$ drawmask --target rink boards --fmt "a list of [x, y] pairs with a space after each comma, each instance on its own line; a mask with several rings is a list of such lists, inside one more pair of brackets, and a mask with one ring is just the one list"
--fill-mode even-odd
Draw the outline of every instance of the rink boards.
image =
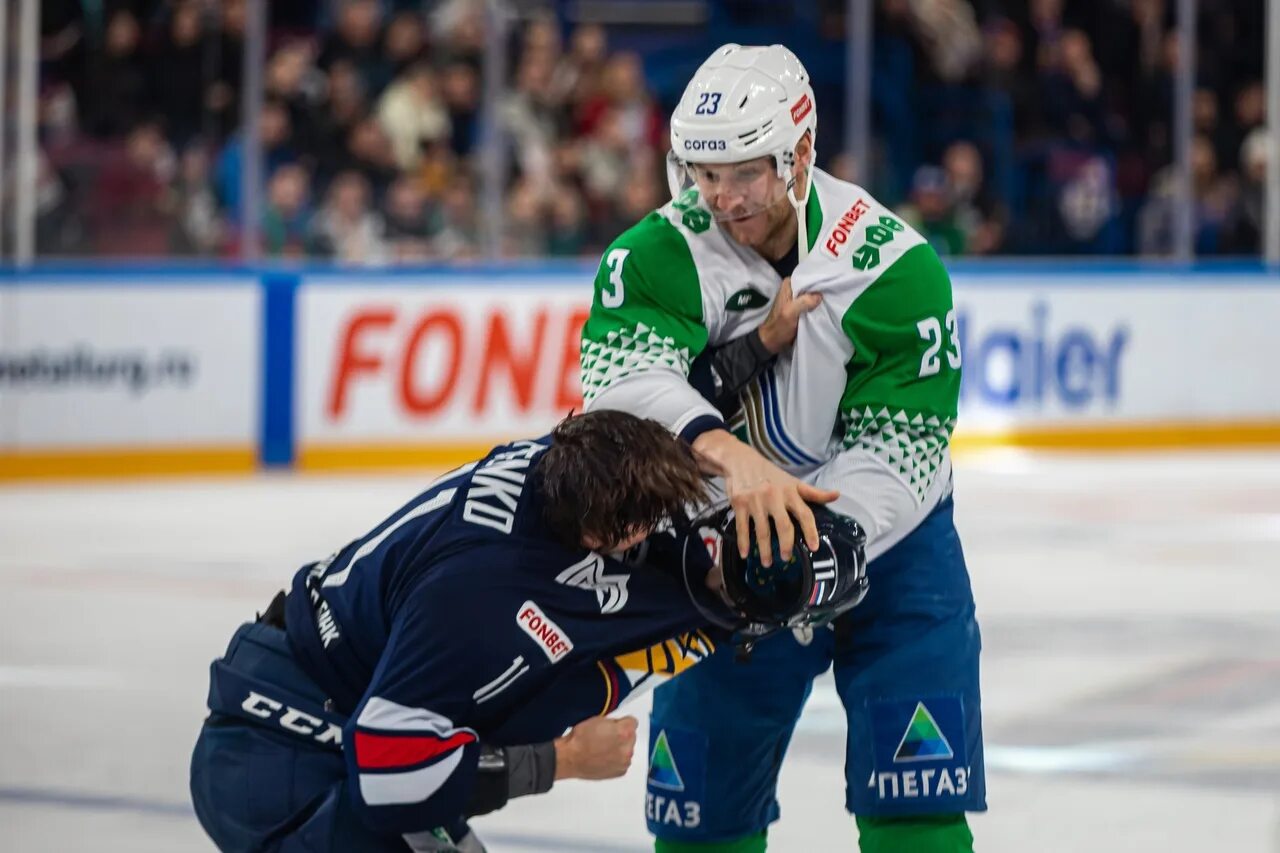
[[[540, 432], [581, 403], [577, 371], [578, 335], [588, 309], [594, 268], [564, 263], [381, 271], [233, 271], [182, 268], [48, 269], [0, 276], [0, 478], [235, 471], [275, 465], [315, 469], [432, 466], [466, 460], [498, 440]], [[957, 449], [1012, 445], [1082, 449], [1280, 444], [1280, 380], [1274, 375], [1275, 330], [1280, 321], [1280, 274], [1246, 262], [1174, 269], [1128, 264], [956, 264], [952, 265], [956, 291], [955, 339], [936, 341], [921, 333], [922, 358], [931, 345], [961, 352], [964, 370]]]

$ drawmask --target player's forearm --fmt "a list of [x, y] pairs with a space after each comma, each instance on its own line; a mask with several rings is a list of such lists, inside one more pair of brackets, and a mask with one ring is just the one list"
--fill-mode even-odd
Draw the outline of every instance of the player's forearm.
[[510, 799], [548, 792], [558, 777], [558, 751], [552, 740], [543, 743], [502, 747], [483, 746], [471, 795], [465, 813], [468, 818], [501, 809]]
[[905, 475], [865, 448], [853, 448], [840, 453], [814, 474], [814, 485], [839, 491], [840, 497], [829, 508], [858, 520], [867, 534], [866, 553], [869, 560], [876, 558], [909, 534], [950, 491], [950, 457], [944, 453], [932, 474], [919, 470], [913, 475]]
[[586, 404], [587, 410], [608, 409], [619, 410], [658, 421], [685, 440], [691, 443], [709, 429], [722, 429], [724, 425], [721, 415], [706, 399], [690, 386], [684, 376], [672, 370], [650, 369], [616, 380], [595, 394]]
[[724, 476], [732, 463], [745, 452], [755, 452], [724, 428], [704, 431], [691, 442], [691, 446], [700, 466], [705, 473], [717, 476]]

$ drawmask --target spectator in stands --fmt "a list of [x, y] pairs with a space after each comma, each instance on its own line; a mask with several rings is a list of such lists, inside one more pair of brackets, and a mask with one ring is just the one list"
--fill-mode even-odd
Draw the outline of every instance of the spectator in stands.
[[554, 56], [543, 50], [535, 49], [524, 54], [517, 71], [514, 90], [507, 95], [502, 106], [502, 115], [505, 126], [513, 142], [512, 149], [522, 174], [537, 184], [540, 192], [547, 193], [554, 181], [552, 157], [553, 148], [561, 130], [560, 123], [561, 113], [551, 85], [554, 68]]
[[556, 100], [566, 105], [572, 114], [576, 115], [587, 102], [598, 92], [603, 68], [607, 53], [607, 40], [604, 28], [597, 24], [583, 24], [576, 27], [570, 38], [569, 51], [558, 60], [553, 76], [552, 87]]
[[551, 156], [551, 166], [553, 179], [556, 184], [569, 186], [577, 193], [582, 194], [582, 156], [585, 140], [571, 136], [558, 139]]
[[402, 171], [413, 171], [421, 164], [423, 144], [449, 139], [451, 132], [449, 116], [438, 94], [435, 73], [426, 61], [418, 61], [409, 67], [384, 93], [379, 101], [377, 115], [382, 129], [390, 141], [397, 167]]
[[[878, 115], [869, 177], [886, 181], [886, 201], [910, 188], [919, 166], [939, 161], [945, 171], [946, 199], [931, 195], [932, 178], [916, 189], [940, 244], [954, 249], [956, 229], [966, 252], [1166, 251], [1172, 246], [1170, 173], [1172, 101], [1179, 47], [1170, 0], [1113, 0], [1089, 5], [1052, 0], [879, 0], [872, 95]], [[40, 201], [59, 213], [56, 238], [40, 239], [75, 252], [88, 235], [111, 248], [171, 245], [174, 251], [207, 253], [213, 233], [234, 234], [240, 207], [239, 99], [247, 0], [42, 0], [41, 142], [48, 154]], [[272, 184], [286, 198], [300, 173], [280, 166], [299, 162], [326, 210], [359, 195], [347, 178], [340, 193], [323, 193], [341, 172], [361, 172], [367, 216], [387, 219], [398, 257], [424, 257], [415, 210], [438, 215], [425, 240], [430, 254], [465, 258], [480, 250], [475, 195], [485, 7], [475, 0], [435, 0], [428, 15], [417, 0], [281, 0], [272, 4], [263, 129]], [[664, 69], [645, 69], [636, 54], [609, 51], [606, 29], [593, 23], [576, 26], [562, 51], [560, 24], [537, 13], [512, 34], [510, 67], [501, 112], [516, 162], [504, 194], [520, 216], [538, 208], [541, 219], [506, 250], [531, 252], [540, 226], [549, 252], [594, 251], [600, 224], [632, 219], [665, 200], [660, 159], [666, 147], [665, 118], [668, 108], [649, 88], [663, 83]], [[1256, 251], [1261, 241], [1261, 185], [1256, 177], [1264, 110], [1262, 12], [1260, 0], [1225, 0], [1201, 7], [1194, 132], [1210, 144], [1212, 158], [1196, 142], [1197, 242], [1203, 251]], [[807, 51], [832, 53], [810, 66], [835, 79], [842, 46], [818, 40]], [[169, 151], [161, 179], [126, 153], [141, 147]], [[218, 228], [210, 224], [207, 158], [214, 151]], [[106, 221], [103, 204], [127, 196], [127, 215]], [[816, 82], [823, 103], [838, 103], [832, 79]], [[159, 116], [163, 137], [131, 133]], [[119, 182], [136, 171], [142, 184], [127, 193]], [[974, 70], [976, 33], [984, 39], [980, 68]], [[171, 217], [162, 230], [154, 220], [156, 205]], [[295, 221], [284, 244], [299, 246]], [[838, 155], [824, 164], [837, 172], [844, 168]], [[175, 169], [172, 150], [185, 152]]]
[[559, 26], [553, 15], [546, 14], [535, 14], [527, 21], [521, 34], [521, 55], [539, 55], [554, 61], [560, 57], [561, 49], [561, 42]]
[[368, 113], [366, 89], [354, 64], [344, 60], [334, 61], [329, 71], [327, 92], [317, 115], [314, 147], [311, 153], [316, 162], [319, 181], [325, 183], [346, 166], [348, 139], [352, 130]]
[[119, 138], [138, 124], [144, 114], [147, 92], [147, 70], [140, 48], [141, 35], [139, 23], [131, 11], [121, 10], [111, 15], [107, 25], [103, 52], [91, 65], [90, 86], [80, 104], [84, 128], [88, 134], [102, 138]]
[[1145, 152], [1154, 172], [1154, 166], [1166, 164], [1172, 160], [1172, 127], [1174, 79], [1179, 58], [1179, 43], [1177, 32], [1167, 32], [1162, 38], [1159, 60], [1155, 65], [1145, 66], [1138, 87], [1139, 95], [1135, 104], [1134, 115], [1140, 135], [1138, 141]]
[[636, 169], [626, 176], [619, 195], [611, 205], [602, 206], [600, 214], [592, 219], [590, 234], [592, 243], [602, 249], [620, 234], [665, 202], [666, 189], [665, 184], [660, 184], [654, 167]]
[[399, 175], [391, 142], [375, 117], [365, 117], [353, 127], [348, 136], [347, 155], [343, 169], [359, 171], [372, 188], [374, 198], [380, 200], [391, 183]]
[[369, 91], [379, 92], [390, 80], [391, 66], [381, 51], [381, 10], [377, 0], [340, 0], [337, 12], [335, 29], [325, 37], [318, 61], [320, 68], [328, 71], [337, 61], [352, 63]]
[[105, 153], [90, 204], [87, 225], [93, 240], [92, 249], [97, 254], [116, 256], [161, 256], [168, 250], [171, 225], [169, 194], [176, 167], [174, 155], [157, 122], [143, 122], [131, 130], [122, 145], [114, 146]]
[[1227, 133], [1220, 119], [1219, 99], [1215, 91], [1206, 87], [1200, 87], [1194, 91], [1192, 99], [1192, 115], [1193, 133], [1207, 138], [1213, 145], [1216, 157], [1219, 163], [1231, 163], [1239, 149], [1232, 150], [1233, 137]]
[[[1196, 136], [1192, 141], [1191, 155], [1193, 198], [1194, 247], [1197, 254], [1213, 254], [1219, 251], [1220, 234], [1231, 217], [1234, 200], [1234, 194], [1229, 183], [1221, 181], [1218, 174], [1216, 157], [1212, 143], [1205, 136]], [[1152, 182], [1150, 197], [1140, 212], [1138, 225], [1139, 251], [1145, 255], [1168, 255], [1177, 247], [1176, 216], [1180, 203], [1177, 195], [1175, 168], [1171, 165], [1159, 171]]]
[[167, 27], [163, 31], [156, 49], [149, 58], [151, 67], [162, 69], [162, 73], [147, 74], [151, 92], [151, 99], [158, 114], [164, 116], [170, 141], [177, 146], [184, 146], [203, 129], [205, 91], [208, 85], [208, 57], [205, 48], [201, 8], [195, 0], [183, 0], [172, 7]]
[[1039, 69], [1053, 64], [1055, 48], [1065, 29], [1064, 14], [1064, 0], [1029, 0], [1027, 16], [1027, 42], [1030, 46], [1029, 58]]
[[383, 39], [383, 53], [389, 68], [392, 78], [400, 77], [411, 67], [425, 59], [427, 55], [426, 31], [420, 14], [412, 11], [404, 11], [396, 14], [387, 25]]
[[1051, 224], [1049, 237], [1045, 238], [1057, 254], [1104, 254], [1116, 251], [1114, 218], [1119, 208], [1113, 172], [1107, 158], [1084, 151], [1059, 151], [1051, 161], [1050, 172], [1054, 178], [1052, 186], [1056, 196], [1054, 207], [1056, 218]]
[[53, 84], [44, 88], [40, 93], [37, 107], [38, 113], [38, 134], [43, 143], [51, 148], [75, 147], [79, 131], [76, 100], [72, 88], [66, 84]]
[[1224, 253], [1237, 254], [1258, 254], [1263, 251], [1262, 238], [1265, 219], [1266, 181], [1270, 141], [1266, 127], [1255, 127], [1242, 143], [1239, 157], [1241, 176], [1238, 200], [1224, 225], [1221, 249]]
[[546, 224], [546, 207], [543, 196], [535, 182], [527, 177], [516, 180], [506, 199], [502, 256], [511, 258], [536, 257], [545, 253], [548, 235]]
[[590, 204], [595, 208], [604, 209], [614, 204], [629, 177], [635, 172], [636, 158], [641, 155], [635, 143], [635, 137], [628, 136], [624, 113], [611, 107], [594, 122], [594, 129], [583, 142], [580, 158], [580, 165], [584, 188]]
[[458, 159], [448, 141], [435, 141], [423, 145], [423, 149], [418, 167], [413, 176], [428, 199], [437, 200], [443, 195], [445, 189], [459, 169]]
[[[67, 184], [42, 149], [37, 154], [35, 250], [38, 256], [61, 256], [80, 253], [84, 248], [85, 229], [77, 210], [72, 206]], [[10, 230], [14, 227], [11, 219], [5, 223]], [[0, 204], [7, 200], [0, 192]]]
[[445, 64], [462, 63], [478, 73], [481, 67], [485, 44], [484, 4], [468, 0], [443, 0], [434, 10], [432, 16], [432, 29], [435, 36], [434, 40], [444, 57]]
[[308, 40], [294, 39], [281, 45], [269, 59], [266, 66], [264, 86], [267, 97], [285, 106], [288, 111], [294, 144], [301, 155], [316, 151], [321, 133], [322, 99], [324, 95], [324, 78], [315, 67], [315, 51]]
[[248, 0], [223, 0], [219, 3], [212, 4], [212, 9], [221, 12], [219, 24], [220, 28], [217, 52], [216, 79], [206, 92], [205, 107], [219, 139], [225, 138], [234, 132], [240, 123], [239, 94], [241, 90], [246, 19], [245, 4]]
[[476, 257], [480, 252], [481, 234], [473, 181], [467, 173], [456, 173], [444, 191], [441, 200], [443, 226], [433, 240], [433, 248], [436, 256], [452, 259], [464, 259]]
[[942, 81], [955, 83], [963, 80], [980, 61], [982, 48], [982, 37], [975, 19], [973, 7], [965, 0], [930, 0], [930, 2], [907, 3], [907, 10], [914, 30], [927, 55], [932, 72]]
[[184, 149], [180, 158], [179, 175], [174, 189], [173, 210], [173, 226], [170, 249], [176, 255], [215, 256], [221, 248], [226, 237], [223, 220], [219, 214], [218, 202], [211, 183], [210, 152], [205, 145], [194, 141]]
[[909, 204], [901, 208], [902, 215], [934, 248], [940, 256], [959, 255], [965, 251], [965, 235], [958, 222], [955, 206], [949, 192], [946, 173], [938, 166], [926, 165], [918, 168], [914, 176]]
[[386, 223], [386, 235], [391, 259], [399, 262], [422, 261], [432, 256], [431, 236], [439, 229], [438, 214], [429, 204], [428, 199], [418, 182], [406, 175], [396, 179], [388, 190], [384, 206], [384, 216]]
[[1024, 49], [1023, 38], [1017, 25], [1007, 18], [995, 18], [987, 26], [984, 33], [985, 63], [983, 78], [986, 86], [1007, 96], [1012, 107], [1015, 131], [1020, 138], [1029, 139], [1041, 134], [1041, 115], [1036, 78], [1023, 69]]
[[296, 258], [305, 256], [310, 229], [311, 212], [309, 206], [311, 177], [305, 168], [298, 164], [285, 164], [276, 169], [269, 179], [262, 223], [262, 250], [266, 256]]
[[311, 254], [345, 263], [381, 264], [388, 258], [385, 234], [385, 225], [380, 215], [371, 208], [371, 195], [368, 180], [359, 171], [345, 171], [336, 176], [329, 187], [324, 207], [314, 217], [309, 238], [309, 249]]
[[[260, 137], [266, 174], [270, 174], [279, 166], [293, 161], [297, 158], [292, 143], [292, 133], [291, 120], [286, 105], [272, 98], [264, 102], [259, 124]], [[215, 187], [220, 201], [227, 211], [232, 222], [238, 222], [241, 209], [241, 176], [243, 168], [244, 146], [243, 136], [238, 134], [225, 146], [217, 162], [215, 176]]]
[[578, 131], [591, 136], [606, 120], [618, 123], [617, 130], [634, 144], [646, 145], [656, 150], [664, 148], [665, 118], [649, 91], [643, 76], [643, 67], [638, 55], [631, 52], [620, 52], [609, 57], [603, 68], [601, 90], [583, 104], [578, 119]]
[[453, 128], [452, 141], [455, 153], [464, 157], [474, 150], [478, 141], [478, 125], [480, 105], [479, 77], [475, 68], [465, 60], [454, 60], [444, 67], [441, 80], [441, 93]]
[[[580, 195], [571, 187], [559, 187], [552, 191], [550, 206], [550, 224], [545, 249], [546, 254], [553, 257], [569, 257], [581, 255], [588, 250], [589, 232], [586, 216], [585, 206]], [[603, 251], [604, 245], [598, 245], [597, 251]]]
[[1228, 139], [1227, 145], [1230, 151], [1230, 157], [1227, 162], [1234, 162], [1234, 158], [1238, 156], [1244, 141], [1253, 131], [1266, 123], [1266, 91], [1260, 80], [1253, 79], [1244, 83], [1236, 90], [1233, 101], [1233, 113], [1234, 119]]
[[1093, 58], [1091, 43], [1087, 35], [1080, 30], [1068, 29], [1054, 40], [1042, 43], [1042, 98], [1050, 129], [1056, 135], [1081, 145], [1092, 146], [1111, 141], [1105, 121], [1102, 97], [1102, 74]]
[[971, 142], [962, 140], [951, 144], [944, 152], [942, 165], [946, 176], [947, 188], [955, 212], [957, 224], [963, 235], [964, 251], [971, 254], [987, 255], [997, 252], [1002, 248], [1007, 215], [1004, 204], [985, 186], [983, 162], [978, 147]]

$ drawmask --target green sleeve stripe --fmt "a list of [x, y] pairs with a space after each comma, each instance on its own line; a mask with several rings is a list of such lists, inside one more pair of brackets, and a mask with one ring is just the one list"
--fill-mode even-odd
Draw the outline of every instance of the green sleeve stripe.
[[816, 184], [813, 180], [812, 169], [808, 178], [810, 185], [809, 196], [806, 205], [806, 219], [808, 246], [808, 250], [812, 251], [819, 237], [822, 227], [822, 208], [819, 198]]

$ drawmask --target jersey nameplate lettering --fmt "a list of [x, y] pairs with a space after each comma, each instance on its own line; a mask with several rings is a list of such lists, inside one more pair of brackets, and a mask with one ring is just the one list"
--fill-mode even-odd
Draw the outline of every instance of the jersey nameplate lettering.
[[541, 611], [533, 601], [525, 601], [519, 609], [517, 621], [521, 629], [536, 642], [552, 663], [556, 663], [573, 650], [573, 643], [561, 629]]
[[474, 474], [467, 492], [463, 512], [464, 520], [510, 534], [514, 525], [514, 515], [525, 484], [527, 470], [532, 460], [546, 446], [533, 442], [524, 441], [515, 443], [516, 449], [497, 454], [482, 465]]

